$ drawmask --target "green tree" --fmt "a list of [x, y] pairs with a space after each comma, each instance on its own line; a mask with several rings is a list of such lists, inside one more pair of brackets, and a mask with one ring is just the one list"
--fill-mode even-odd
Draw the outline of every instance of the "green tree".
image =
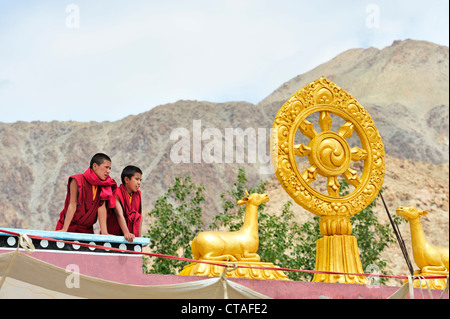
[[[190, 242], [197, 233], [201, 231], [204, 224], [201, 220], [201, 205], [205, 200], [204, 191], [205, 189], [203, 185], [197, 186], [192, 183], [189, 175], [185, 175], [184, 177], [178, 176], [174, 178], [174, 184], [170, 186], [166, 193], [157, 200], [153, 209], [149, 214], [152, 220], [146, 236], [150, 238], [150, 246], [151, 252], [156, 253], [187, 258], [192, 258]], [[178, 273], [187, 262], [177, 260], [162, 258], [150, 258], [144, 257], [143, 269], [145, 273], [172, 274]]]
[[[246, 196], [245, 191], [247, 190], [249, 194], [257, 192], [261, 193], [265, 192], [265, 183], [261, 181], [256, 189], [246, 187], [247, 178], [246, 178], [244, 169], [239, 168], [238, 172], [237, 179], [233, 184], [233, 188], [226, 191], [220, 195], [222, 203], [223, 212], [215, 216], [214, 220], [212, 222], [208, 227], [209, 229], [218, 230], [221, 228], [225, 228], [229, 231], [234, 231], [238, 230], [242, 227], [244, 214], [246, 205], [238, 206], [236, 202]], [[265, 207], [265, 203], [262, 203], [258, 208], [258, 213], [261, 214]]]

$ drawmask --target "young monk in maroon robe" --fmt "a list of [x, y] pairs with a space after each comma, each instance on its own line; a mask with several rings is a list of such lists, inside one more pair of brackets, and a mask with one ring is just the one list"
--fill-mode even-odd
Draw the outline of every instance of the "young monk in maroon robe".
[[114, 192], [117, 187], [116, 182], [109, 176], [111, 168], [111, 160], [106, 154], [100, 153], [96, 153], [91, 160], [90, 166], [84, 173], [71, 176], [68, 181], [67, 188], [67, 193], [63, 210], [61, 211], [59, 219], [56, 226], [56, 231], [90, 233], [94, 233], [93, 226], [97, 221], [97, 216], [100, 224], [100, 229], [106, 230], [106, 225], [107, 207], [112, 207], [115, 205]]
[[115, 194], [116, 202], [115, 207], [108, 210], [107, 221], [107, 227], [108, 233], [113, 235], [124, 236], [127, 241], [132, 242], [135, 237], [141, 237], [141, 221], [142, 215], [141, 192], [139, 189], [142, 179], [142, 172], [137, 166], [128, 166], [123, 169], [121, 176], [122, 184], [116, 189]]

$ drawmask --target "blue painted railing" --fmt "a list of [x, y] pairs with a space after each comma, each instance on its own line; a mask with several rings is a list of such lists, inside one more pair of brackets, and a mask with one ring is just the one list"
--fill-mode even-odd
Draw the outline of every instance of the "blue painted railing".
[[[136, 237], [131, 244], [122, 236], [105, 235], [67, 232], [49, 231], [28, 229], [6, 228], [0, 226], [0, 246], [6, 248], [18, 247], [13, 235], [1, 231], [3, 230], [21, 234], [31, 235], [48, 238], [74, 242], [85, 243], [107, 247], [112, 247], [127, 250], [141, 251], [143, 246], [150, 244], [150, 238], [140, 237]], [[102, 252], [102, 250], [89, 247], [80, 249], [79, 245], [71, 244], [73, 245], [61, 243], [37, 239], [33, 239], [33, 243], [35, 243], [36, 249], [55, 249], [89, 251], [93, 251]], [[5, 238], [2, 241], [1, 238]]]

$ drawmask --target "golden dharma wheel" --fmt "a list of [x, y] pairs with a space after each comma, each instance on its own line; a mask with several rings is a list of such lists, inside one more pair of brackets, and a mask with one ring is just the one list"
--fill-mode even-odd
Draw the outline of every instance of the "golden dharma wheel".
[[[371, 117], [355, 98], [338, 86], [325, 78], [323, 77], [298, 90], [281, 108], [274, 119], [271, 141], [271, 155], [275, 173], [282, 186], [295, 202], [314, 214], [321, 216], [351, 216], [366, 208], [378, 195], [384, 179], [384, 148], [381, 137]], [[352, 189], [348, 194], [340, 196], [339, 192], [342, 180], [346, 181]], [[356, 145], [350, 145], [349, 138], [357, 141]], [[306, 165], [303, 169], [299, 168], [300, 163]], [[321, 188], [320, 181], [326, 182]], [[353, 166], [357, 166], [360, 171], [356, 170]], [[317, 122], [315, 126], [312, 119]]]

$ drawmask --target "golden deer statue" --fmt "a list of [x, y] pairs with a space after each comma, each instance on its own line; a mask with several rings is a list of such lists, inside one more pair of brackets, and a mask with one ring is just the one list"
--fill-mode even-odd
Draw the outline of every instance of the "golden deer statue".
[[[231, 232], [207, 231], [199, 233], [192, 241], [191, 247], [194, 259], [202, 262], [193, 262], [183, 268], [179, 275], [204, 276], [218, 276], [226, 273], [226, 277], [261, 279], [270, 279], [287, 280], [287, 276], [281, 271], [270, 269], [253, 269], [248, 267], [263, 267], [272, 268], [277, 267], [270, 263], [265, 263], [260, 261], [260, 257], [257, 253], [259, 245], [258, 222], [258, 208], [261, 204], [269, 201], [269, 195], [254, 193], [250, 195], [245, 190], [246, 196], [237, 202], [240, 205], [246, 205], [243, 227], [240, 230]], [[220, 263], [232, 268], [233, 270], [224, 269], [224, 267], [213, 263]]]
[[[415, 274], [428, 275], [449, 275], [449, 247], [438, 247], [429, 243], [425, 237], [421, 224], [420, 217], [429, 214], [425, 211], [421, 211], [414, 207], [405, 207], [399, 206], [396, 211], [396, 213], [408, 220], [410, 225], [413, 255], [416, 264], [420, 269], [419, 273], [416, 270]], [[443, 289], [445, 286], [445, 280], [434, 279], [436, 280], [430, 280], [432, 288], [439, 289]]]
[[245, 261], [260, 262], [260, 257], [257, 253], [259, 244], [258, 225], [258, 206], [265, 202], [269, 202], [269, 196], [265, 194], [252, 193], [250, 196], [246, 190], [246, 197], [238, 201], [238, 205], [246, 205], [244, 224], [240, 230], [232, 232], [219, 232], [209, 231], [199, 233], [194, 239], [191, 245], [193, 255], [196, 260], [231, 261]]

